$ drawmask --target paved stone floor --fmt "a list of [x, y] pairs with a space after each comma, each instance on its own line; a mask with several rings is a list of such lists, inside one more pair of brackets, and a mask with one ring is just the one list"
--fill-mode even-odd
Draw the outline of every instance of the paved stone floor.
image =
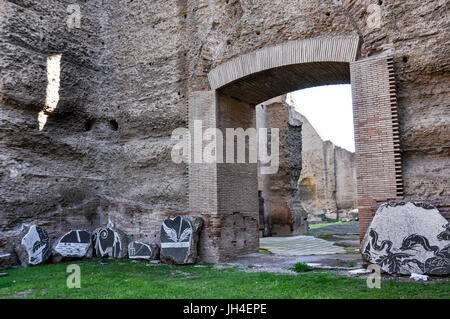
[[253, 253], [240, 256], [229, 261], [228, 264], [240, 265], [242, 266], [251, 265], [261, 267], [276, 267], [284, 269], [292, 267], [296, 262], [304, 262], [313, 267], [322, 268], [352, 269], [361, 268], [363, 263], [359, 249], [359, 230], [358, 223], [351, 223], [353, 224], [332, 225], [309, 231], [315, 236], [271, 237], [260, 238], [260, 247], [271, 252], [269, 253]]
[[363, 267], [360, 253], [349, 253], [326, 255], [314, 255], [306, 256], [284, 255], [260, 253], [252, 253], [250, 254], [243, 255], [228, 261], [226, 264], [246, 266], [250, 265], [258, 267], [275, 267], [287, 269], [291, 267], [298, 262], [305, 262], [312, 267], [323, 268], [336, 268], [355, 269]]
[[325, 255], [342, 253], [346, 252], [344, 248], [333, 244], [333, 242], [311, 236], [296, 236], [292, 237], [270, 237], [260, 238], [260, 248], [266, 249], [275, 254], [286, 255], [304, 256], [307, 255]]

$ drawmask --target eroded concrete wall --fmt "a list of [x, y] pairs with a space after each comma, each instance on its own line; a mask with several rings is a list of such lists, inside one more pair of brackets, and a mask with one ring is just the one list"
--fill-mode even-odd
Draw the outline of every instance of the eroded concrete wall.
[[[110, 69], [104, 55], [108, 30], [108, 19], [101, 1], [94, 0], [82, 4], [83, 14], [80, 28], [69, 28], [67, 21], [68, 1], [11, 1], [1, 0], [0, 5], [0, 205], [0, 237], [17, 228], [23, 223], [43, 219], [51, 212], [56, 212], [59, 208], [78, 205], [120, 182], [113, 165], [119, 155], [116, 151], [119, 135], [106, 89], [106, 75]], [[49, 109], [49, 86], [59, 84], [58, 104]], [[60, 56], [52, 66], [60, 70], [60, 76], [47, 78], [49, 58]], [[38, 119], [39, 113], [44, 119], [39, 127]]]

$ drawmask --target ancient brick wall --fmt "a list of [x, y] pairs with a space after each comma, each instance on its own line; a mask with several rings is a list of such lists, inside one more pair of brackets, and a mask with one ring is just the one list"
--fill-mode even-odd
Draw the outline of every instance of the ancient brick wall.
[[[380, 56], [373, 58], [363, 59], [351, 64], [352, 89], [354, 118], [357, 177], [358, 209], [360, 221], [360, 236], [363, 237], [378, 207], [377, 202], [383, 202], [400, 199], [403, 195], [403, 183], [401, 169], [401, 159], [398, 129], [398, 117], [395, 84], [392, 71], [389, 67], [393, 60], [388, 56]], [[377, 107], [370, 108], [366, 105], [376, 105]]]

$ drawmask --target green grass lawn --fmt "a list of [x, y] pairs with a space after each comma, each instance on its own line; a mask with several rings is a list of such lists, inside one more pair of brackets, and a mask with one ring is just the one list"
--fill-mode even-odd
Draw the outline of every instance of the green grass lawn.
[[311, 224], [309, 228], [312, 229], [317, 229], [328, 226], [337, 225], [347, 225], [356, 223], [354, 222], [348, 222], [338, 221], [336, 222], [329, 222], [325, 223]]
[[99, 258], [75, 262], [81, 267], [81, 289], [69, 289], [66, 285], [68, 263], [51, 264], [34, 267], [7, 270], [10, 276], [0, 277], [0, 298], [450, 298], [450, 279], [423, 283], [404, 283], [393, 280], [382, 281], [380, 289], [368, 289], [365, 280], [334, 275], [331, 271], [325, 272], [316, 270], [295, 275], [262, 272], [258, 273], [247, 273], [237, 267], [218, 269], [214, 269], [212, 265], [204, 265], [200, 268], [188, 266], [149, 265], [142, 262], [133, 262], [129, 260], [110, 260], [108, 265], [100, 265]]

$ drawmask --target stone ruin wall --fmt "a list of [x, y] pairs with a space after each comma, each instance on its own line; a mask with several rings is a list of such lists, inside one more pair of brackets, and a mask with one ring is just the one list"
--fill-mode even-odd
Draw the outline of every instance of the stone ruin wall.
[[356, 186], [357, 178], [355, 160], [355, 153], [349, 151], [336, 145], [334, 148], [335, 154], [335, 167], [336, 189], [336, 205], [338, 210], [351, 210], [357, 208], [357, 197]]
[[[58, 212], [77, 211], [58, 217], [68, 222], [84, 220], [98, 224], [109, 202], [126, 202], [132, 208], [123, 211], [124, 216], [115, 221], [118, 227], [129, 223], [128, 234], [137, 234], [153, 227], [142, 224], [174, 211], [187, 212], [187, 167], [170, 161], [172, 141], [168, 138], [175, 127], [186, 126], [187, 99], [190, 92], [209, 89], [207, 74], [212, 68], [237, 56], [268, 46], [296, 39], [356, 34], [361, 38], [360, 58], [372, 56], [388, 51], [394, 56], [402, 152], [404, 190], [405, 200], [422, 200], [434, 204], [449, 219], [450, 134], [449, 129], [448, 86], [449, 76], [447, 22], [448, 3], [444, 0], [402, 1], [342, 0], [338, 1], [296, 0], [271, 1], [267, 0], [194, 1], [190, 0], [146, 1], [107, 0], [73, 1], [80, 4], [82, 14], [81, 29], [69, 29], [66, 23], [68, 2], [60, 0], [0, 0], [0, 94], [0, 181], [0, 232], [2, 247], [6, 247], [8, 235], [22, 224], [36, 221], [43, 222], [45, 227], [57, 227]], [[55, 54], [62, 54], [60, 100], [42, 132], [38, 130], [37, 115], [43, 109], [46, 89], [46, 58]], [[372, 14], [368, 8], [372, 4], [379, 7], [381, 14], [381, 28], [373, 28], [366, 22]], [[98, 204], [86, 213], [77, 207], [91, 201]], [[157, 233], [150, 230], [149, 238]]]
[[356, 216], [348, 212], [357, 208], [356, 173], [355, 154], [328, 141], [323, 141], [306, 117], [296, 111], [294, 115], [298, 120], [302, 122], [302, 170], [298, 182], [299, 192], [303, 207], [309, 213], [308, 218], [310, 222], [316, 222], [321, 221], [323, 217], [330, 219], [342, 219], [346, 220], [351, 219]]
[[[264, 200], [265, 227], [264, 236], [282, 236], [306, 232], [309, 224], [303, 219], [307, 217], [309, 222], [318, 222], [324, 219], [333, 219], [350, 220], [357, 215], [349, 212], [357, 207], [356, 175], [355, 154], [335, 145], [329, 141], [323, 141], [306, 117], [295, 111], [295, 105], [284, 96], [280, 96], [256, 106], [257, 128], [263, 127], [278, 128], [280, 133], [280, 166], [277, 174], [267, 175], [258, 175], [259, 180], [258, 187]], [[296, 134], [301, 141], [291, 151], [287, 134]], [[296, 204], [300, 207], [296, 212], [292, 207]], [[289, 165], [290, 162], [295, 162], [296, 166]], [[295, 133], [295, 127], [301, 128]]]
[[264, 236], [286, 236], [294, 234], [303, 233], [307, 231], [306, 215], [302, 207], [297, 204], [297, 184], [302, 168], [302, 158], [301, 154], [302, 144], [302, 124], [294, 119], [290, 107], [285, 101], [285, 97], [277, 97], [256, 106], [257, 129], [262, 128], [268, 128], [269, 132], [275, 128], [279, 129], [279, 166], [278, 171], [274, 174], [266, 175], [258, 174], [258, 190], [261, 191], [261, 196], [264, 200]]

